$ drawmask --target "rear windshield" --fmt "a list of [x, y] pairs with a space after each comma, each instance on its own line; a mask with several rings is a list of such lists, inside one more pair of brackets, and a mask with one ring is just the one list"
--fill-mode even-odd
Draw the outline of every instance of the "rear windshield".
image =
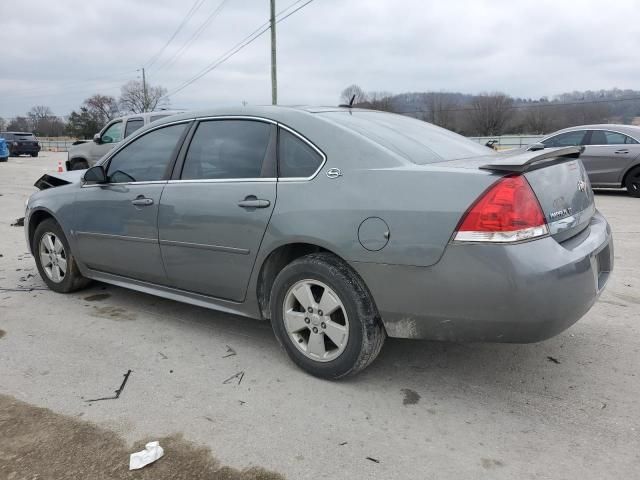
[[430, 124], [410, 117], [380, 112], [371, 112], [355, 111], [351, 112], [324, 112], [320, 115], [330, 118], [333, 122], [365, 136], [416, 164], [425, 164], [495, 154], [495, 151], [448, 130]]
[[14, 134], [16, 138], [16, 139], [23, 140], [35, 140], [35, 136], [31, 133], [16, 133]]

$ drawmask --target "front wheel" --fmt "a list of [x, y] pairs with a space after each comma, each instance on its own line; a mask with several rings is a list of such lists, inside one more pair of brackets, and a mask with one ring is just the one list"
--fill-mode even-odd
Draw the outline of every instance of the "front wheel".
[[627, 174], [625, 178], [625, 186], [629, 195], [637, 198], [640, 197], [640, 167], [636, 167]]
[[271, 321], [276, 336], [292, 360], [300, 367], [315, 376], [331, 379], [336, 379], [359, 372], [371, 363], [379, 354], [386, 336], [375, 305], [368, 290], [358, 275], [346, 264], [332, 254], [318, 253], [302, 257], [287, 265], [276, 277], [271, 294]]
[[78, 268], [74, 257], [71, 252], [68, 242], [60, 226], [52, 219], [47, 219], [38, 225], [32, 239], [32, 250], [40, 276], [51, 290], [61, 293], [69, 293], [84, 287], [88, 284], [89, 280], [82, 276]]
[[31, 157], [37, 157], [40, 155], [37, 153], [33, 153], [32, 152]]
[[83, 170], [88, 168], [88, 163], [84, 160], [72, 160], [70, 164], [71, 170]]

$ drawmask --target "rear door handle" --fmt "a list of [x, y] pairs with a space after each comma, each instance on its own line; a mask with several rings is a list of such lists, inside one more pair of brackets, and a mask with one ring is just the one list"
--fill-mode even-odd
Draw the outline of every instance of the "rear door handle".
[[239, 207], [246, 208], [266, 208], [270, 206], [270, 201], [263, 199], [257, 199], [254, 195], [248, 196], [243, 200], [237, 203]]
[[133, 200], [132, 199], [132, 204], [138, 206], [148, 206], [153, 204], [154, 203], [153, 199], [144, 197], [139, 197]]
[[624, 149], [622, 150], [617, 150], [613, 153], [618, 154], [628, 154], [629, 152], [628, 150]]

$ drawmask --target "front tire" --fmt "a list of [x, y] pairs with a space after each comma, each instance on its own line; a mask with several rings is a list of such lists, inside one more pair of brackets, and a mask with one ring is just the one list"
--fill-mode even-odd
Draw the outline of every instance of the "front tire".
[[640, 198], [640, 167], [636, 167], [627, 173], [625, 180], [625, 186], [628, 193], [630, 195], [633, 197]]
[[323, 378], [336, 379], [357, 373], [370, 364], [378, 355], [384, 342], [386, 335], [372, 297], [360, 277], [346, 264], [334, 255], [327, 253], [317, 253], [304, 256], [287, 265], [277, 276], [272, 289], [270, 302], [272, 327], [278, 340], [294, 363], [312, 375]]
[[33, 153], [32, 152], [31, 157], [37, 157], [40, 155], [37, 153]]
[[73, 160], [70, 162], [71, 170], [80, 170], [89, 169], [88, 164], [85, 160], [81, 159], [77, 160]]
[[52, 219], [46, 219], [36, 227], [32, 240], [32, 250], [40, 276], [51, 290], [61, 293], [69, 293], [81, 289], [90, 281], [81, 275], [74, 257], [71, 252], [68, 242], [60, 226]]

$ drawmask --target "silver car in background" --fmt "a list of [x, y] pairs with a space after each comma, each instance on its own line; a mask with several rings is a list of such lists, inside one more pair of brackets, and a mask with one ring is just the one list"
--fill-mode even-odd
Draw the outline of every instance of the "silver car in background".
[[561, 130], [549, 135], [539, 143], [547, 147], [585, 146], [580, 158], [585, 167], [590, 180], [593, 187], [616, 188], [626, 188], [628, 193], [635, 197], [640, 197], [640, 127], [628, 125], [602, 124], [598, 125], [586, 125], [573, 127]]
[[613, 266], [613, 244], [609, 225], [595, 207], [593, 194], [576, 146], [504, 156], [449, 131], [412, 118], [382, 112], [345, 108], [292, 108], [268, 106], [218, 110], [172, 116], [138, 130], [90, 170], [45, 175], [35, 183], [41, 190], [28, 199], [25, 216], [25, 235], [42, 278], [52, 290], [64, 293], [79, 289], [92, 279], [221, 311], [271, 321], [276, 336], [295, 364], [316, 376], [336, 379], [360, 371], [376, 358], [386, 337], [459, 341], [532, 342], [551, 337], [572, 325], [589, 310], [606, 284]]

